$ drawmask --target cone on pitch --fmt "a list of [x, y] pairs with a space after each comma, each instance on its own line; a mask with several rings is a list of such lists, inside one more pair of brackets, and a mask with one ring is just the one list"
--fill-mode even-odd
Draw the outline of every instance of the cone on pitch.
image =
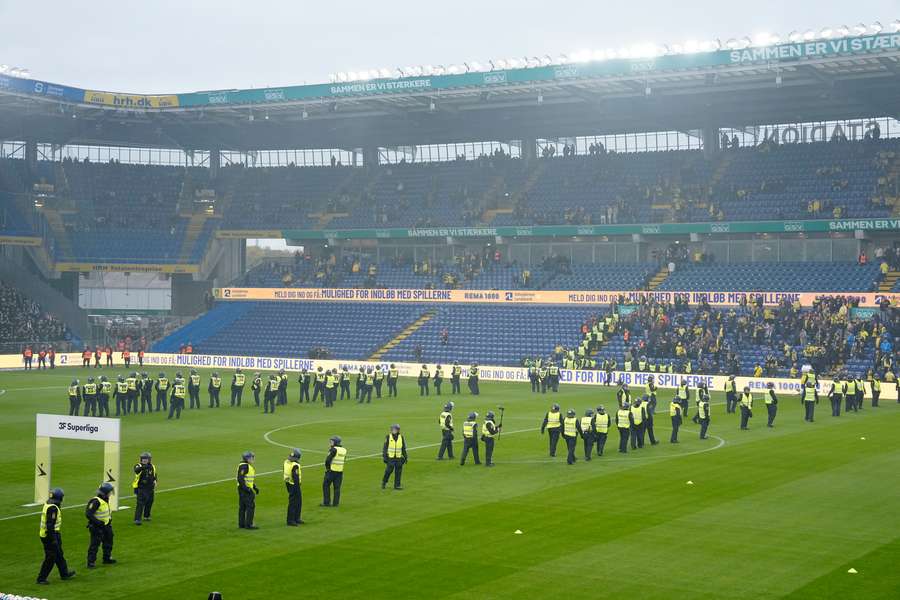
[[861, 437], [860, 440], [866, 440], [866, 437]]
[[855, 568], [851, 568], [846, 571], [850, 574], [857, 574], [858, 572]]
[[685, 483], [688, 485], [694, 485], [693, 481], [690, 480]]
[[523, 532], [521, 530], [517, 529], [514, 533], [514, 534], [519, 535], [523, 534]]

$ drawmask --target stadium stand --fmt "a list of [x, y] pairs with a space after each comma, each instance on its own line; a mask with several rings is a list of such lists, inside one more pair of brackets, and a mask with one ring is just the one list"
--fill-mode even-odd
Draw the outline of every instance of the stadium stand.
[[801, 263], [764, 263], [705, 264], [683, 263], [663, 281], [658, 289], [669, 291], [707, 291], [711, 290], [730, 291], [769, 291], [778, 292], [811, 291], [830, 292], [875, 291], [880, 274], [878, 265], [871, 264], [807, 262]]
[[81, 340], [74, 336], [64, 323], [53, 315], [46, 312], [38, 303], [24, 295], [8, 282], [0, 281], [0, 345], [4, 352], [18, 353], [26, 345], [31, 345], [36, 353], [39, 347], [55, 344], [58, 351], [63, 350], [67, 342], [77, 348], [81, 346]]

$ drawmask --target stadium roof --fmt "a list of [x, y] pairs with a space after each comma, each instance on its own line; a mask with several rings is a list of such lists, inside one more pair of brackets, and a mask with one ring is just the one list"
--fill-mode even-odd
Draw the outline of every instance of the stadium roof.
[[87, 90], [40, 81], [0, 75], [0, 139], [66, 144], [80, 143], [232, 150], [371, 147], [488, 140], [501, 141], [643, 131], [689, 130], [900, 115], [900, 33], [630, 59], [618, 59], [511, 69], [250, 90], [225, 90], [166, 95], [139, 95]]

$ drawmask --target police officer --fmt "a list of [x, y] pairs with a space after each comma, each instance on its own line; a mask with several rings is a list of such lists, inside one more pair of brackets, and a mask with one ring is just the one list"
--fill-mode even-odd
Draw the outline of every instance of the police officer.
[[56, 488], [51, 491], [49, 498], [43, 506], [41, 514], [39, 534], [44, 550], [44, 559], [35, 583], [44, 585], [49, 583], [47, 578], [51, 572], [56, 565], [62, 580], [70, 579], [76, 575], [75, 570], [69, 570], [63, 551], [60, 532], [62, 517], [61, 506], [63, 502], [64, 494], [63, 489]]
[[128, 385], [123, 375], [118, 375], [114, 395], [116, 406], [116, 411], [115, 416], [119, 416], [121, 413], [128, 414]]
[[620, 380], [619, 384], [619, 388], [616, 393], [617, 399], [618, 404], [620, 408], [627, 403], [631, 406], [631, 395], [630, 390], [628, 384]]
[[241, 368], [237, 368], [233, 376], [231, 384], [231, 391], [230, 406], [241, 406], [242, 396], [245, 384], [245, 376], [243, 373]]
[[355, 397], [357, 401], [361, 400], [363, 390], [365, 385], [366, 373], [365, 367], [360, 367], [360, 368], [355, 381]]
[[346, 365], [340, 373], [338, 381], [340, 390], [340, 399], [344, 400], [345, 397], [349, 399], [351, 395], [350, 388], [350, 374], [348, 368]]
[[856, 394], [856, 384], [855, 379], [851, 377], [846, 373], [844, 374], [843, 391], [845, 402], [845, 407], [844, 412], [847, 413], [854, 409]]
[[[801, 405], [804, 407], [804, 420], [811, 423], [814, 422], [815, 405], [819, 403], [819, 398], [817, 390], [814, 388], [804, 387], [802, 391]], [[768, 385], [769, 389], [767, 393], [774, 398], [774, 384], [770, 382]], [[774, 418], [774, 414], [770, 419], [770, 421]], [[767, 406], [769, 401], [767, 397]], [[777, 399], [775, 401], [777, 404]]]
[[138, 393], [140, 405], [140, 412], [143, 414], [149, 411], [151, 414], [153, 411], [152, 400], [153, 380], [148, 376], [147, 372], [142, 372], [140, 378], [137, 382]]
[[381, 484], [382, 489], [385, 489], [392, 473], [394, 476], [394, 490], [402, 490], [401, 480], [403, 465], [408, 461], [406, 441], [401, 433], [399, 424], [392, 424], [390, 432], [386, 437], [383, 447], [383, 460], [386, 465]]
[[384, 377], [384, 372], [380, 366], [376, 366], [374, 369], [374, 376], [373, 383], [375, 390], [376, 394], [376, 398], [381, 398], [382, 392], [382, 388]]
[[179, 420], [185, 403], [185, 399], [187, 395], [187, 390], [184, 379], [181, 372], [177, 372], [172, 387], [172, 391], [169, 404], [169, 410], [168, 419], [172, 419], [174, 415]]
[[373, 386], [374, 386], [374, 375], [372, 367], [367, 367], [362, 381], [360, 398], [358, 403], [371, 403]]
[[156, 395], [156, 411], [159, 412], [160, 410], [165, 411], [167, 410], [167, 399], [170, 383], [165, 373], [164, 372], [160, 372], [155, 383]]
[[744, 387], [740, 402], [740, 409], [741, 413], [740, 426], [740, 430], [747, 430], [748, 428], [749, 419], [752, 418], [752, 412], [753, 398], [749, 387]]
[[[708, 401], [709, 394], [707, 385], [705, 381], [701, 380], [697, 386], [697, 394], [695, 403], [698, 405], [698, 409], [701, 401], [701, 397], [705, 394]], [[696, 411], [692, 419], [692, 423], [699, 424], [700, 419], [699, 415]]]
[[610, 416], [606, 411], [604, 405], [598, 405], [594, 418], [594, 436], [597, 456], [603, 456], [604, 449], [608, 434], [609, 428], [611, 424], [611, 420]]
[[316, 402], [317, 398], [322, 395], [324, 401], [324, 391], [325, 375], [323, 371], [323, 367], [319, 366], [313, 375], [313, 391], [312, 402]]
[[[772, 428], [774, 427], [774, 423], [777, 413], [777, 406], [778, 400], [774, 390], [774, 382], [767, 382], [767, 392], [765, 398], [765, 403], [767, 411], [767, 415], [768, 419], [767, 423], [767, 427]], [[802, 399], [800, 404], [803, 404]]]
[[260, 394], [262, 390], [262, 382], [261, 375], [258, 371], [254, 373], [254, 378], [251, 384], [251, 389], [253, 393], [254, 397], [255, 406], [258, 407], [260, 406]]
[[542, 364], [538, 368], [537, 375], [540, 391], [543, 394], [545, 394], [547, 390], [549, 381], [549, 366]]
[[218, 372], [214, 370], [208, 384], [209, 404], [209, 408], [218, 407], [220, 402], [221, 379]]
[[559, 388], [560, 372], [559, 366], [554, 363], [556, 362], [550, 362], [548, 369], [548, 386], [553, 393], [557, 393]]
[[[300, 392], [299, 403], [310, 402], [309, 386], [310, 388], [311, 377], [306, 368], [303, 368], [298, 377], [298, 381]], [[257, 400], [257, 406], [258, 404], [258, 392], [256, 392]]]
[[153, 505], [155, 489], [157, 484], [157, 473], [150, 452], [143, 452], [139, 458], [139, 462], [133, 466], [134, 476], [132, 484], [133, 491], [136, 501], [134, 520], [135, 525], [142, 525], [142, 520], [151, 521], [151, 510]]
[[478, 416], [476, 412], [469, 413], [468, 418], [463, 424], [463, 449], [461, 457], [460, 465], [464, 465], [470, 450], [472, 451], [475, 464], [477, 465], [481, 464], [479, 456], [479, 447], [477, 435], [477, 424], [476, 420]]
[[678, 432], [682, 422], [682, 413], [683, 409], [681, 403], [681, 399], [677, 396], [675, 396], [670, 403], [669, 410], [669, 414], [671, 419], [672, 429], [670, 439], [670, 443], [678, 443]]
[[300, 449], [294, 448], [284, 462], [283, 467], [283, 476], [288, 496], [287, 516], [286, 521], [287, 526], [297, 526], [305, 523], [301, 518], [302, 502], [301, 482], [302, 478], [300, 460], [302, 455]]
[[631, 406], [629, 402], [623, 402], [617, 411], [616, 416], [616, 426], [619, 431], [620, 438], [619, 449], [619, 453], [627, 453], [628, 445], [632, 422]]
[[725, 383], [726, 403], [726, 413], [733, 413], [736, 411], [737, 401], [737, 395], [736, 384], [734, 375], [729, 375]]
[[647, 416], [646, 409], [641, 398], [636, 398], [630, 410], [632, 416], [631, 429], [631, 449], [643, 448], [644, 444], [645, 431], [644, 427]]
[[549, 453], [550, 457], [555, 457], [558, 442], [562, 425], [562, 417], [559, 405], [555, 403], [546, 414], [541, 426], [541, 435], [547, 430], [549, 437]]
[[196, 370], [191, 368], [187, 389], [189, 397], [189, 409], [200, 408], [199, 392], [200, 386], [200, 377]]
[[812, 422], [812, 416], [810, 410], [814, 411], [814, 404], [807, 405], [806, 401], [818, 403], [817, 376], [814, 370], [810, 369], [801, 375], [801, 405], [805, 407], [806, 411], [805, 418], [806, 421]]
[[283, 405], [287, 405], [287, 397], [288, 377], [285, 372], [285, 368], [280, 368], [278, 375], [278, 404]]
[[138, 374], [135, 372], [131, 372], [129, 376], [125, 379], [127, 386], [127, 404], [128, 408], [127, 413], [131, 413], [136, 414], [138, 410], [138, 400], [139, 392], [138, 388], [139, 382]]
[[105, 375], [100, 377], [100, 383], [98, 397], [98, 416], [103, 417], [109, 417], [109, 400], [112, 393], [112, 385]]
[[274, 414], [278, 395], [279, 377], [275, 374], [270, 374], [264, 395], [264, 413], [268, 413], [270, 412]]
[[98, 387], [93, 377], [88, 377], [87, 382], [82, 388], [82, 396], [84, 404], [84, 416], [96, 416], [97, 404], [97, 395]]
[[863, 409], [863, 403], [865, 392], [865, 386], [863, 381], [858, 375], [855, 377], [856, 389], [856, 399], [854, 407], [854, 412], [858, 412], [859, 410]]
[[75, 416], [79, 415], [82, 398], [82, 392], [77, 379], [73, 379], [67, 391], [69, 403], [69, 416]]
[[453, 395], [461, 393], [460, 388], [460, 380], [462, 371], [462, 367], [459, 365], [458, 361], [454, 361], [451, 371], [451, 394]]
[[590, 461], [592, 457], [594, 442], [594, 413], [592, 409], [588, 409], [583, 417], [578, 421], [577, 426], [578, 432], [582, 438], [585, 457], [585, 461]]
[[567, 464], [571, 465], [576, 462], [575, 453], [575, 449], [577, 441], [578, 427], [578, 421], [574, 409], [569, 409], [563, 421], [563, 429], [562, 434], [567, 447]]
[[332, 407], [336, 394], [337, 386], [336, 369], [332, 370], [330, 369], [325, 372], [325, 386], [323, 399], [325, 403], [325, 407]]
[[395, 364], [391, 363], [389, 367], [387, 378], [388, 393], [388, 397], [394, 397], [396, 398], [398, 394], [397, 385], [399, 377], [399, 371]]
[[435, 392], [437, 396], [441, 396], [441, 388], [443, 380], [443, 372], [441, 364], [437, 364], [433, 377], [433, 383]]
[[255, 455], [252, 451], [247, 451], [242, 454], [242, 460], [239, 464], [236, 475], [238, 496], [238, 528], [254, 530], [259, 528], [254, 524], [255, 506], [255, 497], [259, 494], [259, 490], [255, 483], [255, 476], [256, 472], [254, 467]]
[[420, 392], [420, 396], [425, 396], [429, 395], [429, 384], [430, 374], [428, 370], [427, 365], [423, 364], [420, 369], [420, 371], [417, 380]]
[[342, 445], [342, 441], [340, 436], [332, 436], [329, 441], [330, 445], [329, 451], [325, 460], [325, 472], [323, 482], [323, 503], [319, 506], [328, 507], [338, 507], [340, 502], [341, 490], [344, 467], [347, 451]]
[[479, 369], [477, 363], [473, 363], [469, 369], [468, 378], [468, 385], [471, 395], [479, 395], [480, 391], [479, 388]]
[[116, 564], [116, 560], [112, 558], [113, 540], [114, 536], [111, 521], [111, 510], [108, 502], [110, 495], [115, 492], [112, 483], [104, 482], [99, 487], [95, 496], [87, 503], [85, 514], [87, 519], [90, 536], [90, 541], [87, 553], [87, 567], [93, 569], [95, 565], [98, 550], [102, 545], [102, 564]]
[[839, 375], [835, 375], [830, 389], [828, 393], [828, 397], [831, 405], [832, 415], [833, 417], [840, 416], [841, 407], [841, 403], [843, 400], [843, 395], [844, 385], [840, 380]]
[[707, 439], [707, 432], [710, 422], [710, 400], [708, 391], [702, 386], [698, 395], [697, 407], [698, 421], [700, 425], [700, 431], [699, 435], [700, 439]]
[[642, 402], [645, 409], [645, 417], [643, 425], [644, 432], [652, 445], [656, 445], [660, 442], [655, 438], [654, 429], [654, 417], [657, 404], [657, 397], [655, 391], [653, 394], [644, 398]]
[[539, 383], [537, 374], [538, 370], [536, 365], [532, 359], [527, 359], [526, 364], [528, 371], [528, 375], [531, 386], [531, 392], [536, 394], [539, 390]]
[[687, 418], [689, 410], [690, 400], [690, 388], [686, 378], [681, 378], [676, 396], [682, 408], [682, 414], [681, 412], [682, 421]]
[[482, 425], [482, 434], [481, 438], [485, 445], [485, 464], [488, 468], [494, 466], [492, 459], [494, 449], [495, 441], [500, 432], [502, 425], [496, 425], [495, 420], [495, 413], [492, 411], [487, 411], [485, 420]]
[[444, 460], [445, 451], [449, 459], [454, 459], [453, 446], [454, 432], [452, 412], [454, 406], [454, 402], [448, 402], [439, 416], [439, 425], [441, 429], [442, 438], [437, 458], [437, 460]]
[[871, 387], [872, 391], [871, 406], [874, 407], [879, 407], [879, 402], [881, 391], [881, 382], [876, 375], [871, 380]]

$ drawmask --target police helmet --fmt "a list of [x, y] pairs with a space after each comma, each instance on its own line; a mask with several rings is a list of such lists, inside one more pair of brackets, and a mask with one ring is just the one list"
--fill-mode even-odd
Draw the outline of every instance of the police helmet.
[[626, 409], [630, 409], [631, 405], [630, 403], [626, 401], [626, 402], [623, 403], [622, 408], [628, 410]]
[[[261, 376], [261, 373], [259, 372], [255, 372], [253, 376], [257, 378]], [[181, 374], [177, 375], [180, 376], [180, 375]], [[305, 369], [304, 370], [305, 372]]]
[[370, 367], [367, 368], [367, 373], [372, 373], [373, 369]]
[[446, 411], [450, 411], [454, 408], [453, 407], [452, 403], [447, 403], [446, 405], [445, 403], [444, 410]]
[[87, 378], [88, 383], [93, 383], [95, 381], [94, 377], [91, 376]]
[[344, 372], [348, 372], [349, 370], [347, 366], [344, 366], [343, 369]]
[[635, 406], [639, 405], [642, 401], [642, 398], [638, 397], [634, 399], [633, 404]]
[[135, 378], [137, 377], [137, 372], [131, 372], [130, 377]]
[[493, 420], [495, 417], [495, 413], [492, 411], [488, 411], [486, 414], [486, 418], [490, 420]]
[[145, 371], [141, 373], [141, 376], [145, 378], [148, 377], [148, 373]]
[[437, 364], [436, 367], [436, 369], [441, 369], [441, 365], [439, 364]]
[[458, 366], [459, 363], [458, 360], [454, 360], [453, 364], [456, 366]]
[[108, 381], [107, 377], [104, 375], [100, 377], [100, 381], [103, 382], [104, 382]]
[[119, 374], [117, 378], [117, 381], [122, 382], [124, 382], [125, 379], [123, 375]]
[[628, 384], [623, 382], [622, 384], [622, 388], [624, 389], [628, 389]]
[[160, 377], [158, 378], [163, 378], [165, 377], [165, 373], [164, 372], [160, 372], [158, 376]]
[[395, 423], [396, 424], [392, 424], [391, 429], [393, 431], [395, 431], [399, 432], [400, 430], [400, 425]]
[[108, 482], [104, 482], [99, 486], [98, 491], [101, 494], [108, 495], [114, 492], [114, 486]]
[[192, 375], [197, 373], [196, 369], [191, 369], [190, 373], [192, 374]]
[[585, 412], [585, 416], [588, 417], [592, 416], [593, 414], [593, 410], [591, 409], [587, 409]]
[[749, 393], [750, 392], [750, 388], [749, 386], [745, 386], [743, 389], [743, 390], [745, 393]]
[[425, 369], [427, 369], [427, 364], [422, 364], [422, 368]]
[[219, 377], [219, 373], [216, 371], [215, 370], [212, 374], [212, 377]]
[[141, 452], [140, 459], [147, 459], [148, 461], [152, 459], [152, 454], [148, 451], [146, 451], [142, 453]]
[[298, 448], [293, 448], [289, 456], [289, 459], [295, 460], [295, 461], [300, 459], [302, 455], [301, 450]]
[[317, 369], [317, 371], [321, 372], [323, 369], [322, 365], [321, 367], [320, 365]]
[[599, 405], [596, 409], [597, 414], [601, 414], [605, 413], [605, 408], [603, 405]]
[[769, 381], [771, 382], [767, 382], [767, 388], [769, 389], [773, 389], [774, 387], [774, 382], [773, 382]]
[[655, 379], [653, 374], [651, 374], [647, 376], [648, 381], [651, 381]]
[[76, 386], [80, 384], [79, 383], [78, 379], [73, 379], [71, 383], [72, 386]]
[[64, 497], [64, 490], [61, 488], [55, 488], [50, 491], [49, 499], [61, 502]]
[[576, 413], [574, 409], [568, 409], [567, 412], [567, 416], [569, 417], [573, 417], [577, 414]]
[[472, 420], [477, 418], [477, 412], [470, 412], [468, 416], [468, 419]]
[[391, 369], [394, 369], [395, 368], [395, 364], [393, 363], [391, 363], [390, 366]]
[[551, 408], [552, 409], [550, 410], [555, 412], [560, 410], [560, 407], [558, 403], [554, 403]]
[[242, 373], [242, 370], [239, 366], [236, 370], [236, 373]]
[[342, 441], [341, 437], [337, 435], [330, 437], [330, 441], [331, 441], [336, 445], [341, 445]]
[[735, 376], [733, 375], [729, 375], [728, 378], [728, 380], [734, 380], [735, 378]]
[[251, 451], [247, 450], [249, 451], [245, 451], [242, 455], [242, 460], [247, 461], [255, 457], [255, 454]]
[[180, 372], [176, 372], [176, 378], [183, 378], [183, 376], [181, 372], [179, 371]]
[[279, 369], [279, 373], [282, 374], [286, 373], [284, 368], [280, 368], [282, 369]]

